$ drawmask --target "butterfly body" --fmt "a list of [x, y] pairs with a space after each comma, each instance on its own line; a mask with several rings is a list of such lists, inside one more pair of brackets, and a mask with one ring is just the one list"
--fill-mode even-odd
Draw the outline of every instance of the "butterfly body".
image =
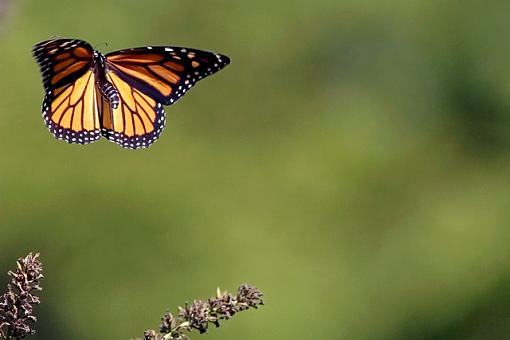
[[119, 94], [115, 86], [106, 79], [106, 58], [101, 53], [96, 50], [95, 49], [93, 53], [94, 57], [94, 62], [92, 67], [94, 71], [96, 80], [96, 85], [99, 90], [103, 96], [109, 103], [112, 108], [115, 109], [119, 106]]
[[200, 50], [177, 47], [144, 47], [121, 50], [104, 55], [94, 49], [85, 41], [74, 39], [52, 39], [35, 45], [33, 51], [34, 57], [40, 66], [46, 93], [43, 103], [43, 118], [46, 125], [56, 138], [72, 143], [86, 144], [96, 141], [102, 136], [126, 148], [148, 147], [158, 138], [165, 125], [165, 115], [163, 106], [172, 104], [185, 94], [198, 81], [218, 71], [230, 63], [230, 59], [223, 55]]

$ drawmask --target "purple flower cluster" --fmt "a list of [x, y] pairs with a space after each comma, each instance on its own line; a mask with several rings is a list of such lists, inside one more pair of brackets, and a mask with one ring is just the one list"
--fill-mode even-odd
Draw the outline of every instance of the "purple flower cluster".
[[0, 338], [10, 339], [11, 338], [20, 339], [35, 333], [35, 330], [30, 325], [36, 321], [33, 311], [33, 306], [40, 304], [40, 298], [33, 294], [42, 289], [40, 285], [40, 279], [43, 277], [42, 272], [42, 265], [38, 258], [38, 252], [34, 255], [31, 253], [25, 257], [18, 260], [16, 270], [8, 273], [11, 278], [11, 282], [8, 286], [7, 292], [3, 294], [0, 299]]
[[221, 320], [226, 320], [231, 318], [235, 313], [263, 305], [263, 293], [255, 287], [245, 284], [239, 287], [236, 295], [223, 292], [218, 289], [216, 297], [211, 298], [207, 301], [197, 300], [190, 304], [186, 303], [185, 307], [179, 307], [179, 313], [175, 318], [169, 311], [163, 316], [159, 334], [153, 330], [147, 330], [144, 334], [143, 340], [183, 340], [190, 339], [183, 333], [197, 330], [201, 333], [207, 332], [209, 324], [212, 324], [219, 328]]

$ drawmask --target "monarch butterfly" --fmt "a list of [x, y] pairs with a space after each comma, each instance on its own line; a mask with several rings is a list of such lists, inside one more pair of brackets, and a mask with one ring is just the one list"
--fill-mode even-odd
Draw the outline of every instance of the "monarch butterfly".
[[195, 49], [178, 47], [144, 47], [121, 50], [104, 55], [92, 48], [90, 44], [82, 40], [57, 38], [38, 43], [33, 48], [33, 55], [40, 67], [45, 93], [42, 109], [42, 113], [45, 124], [55, 137], [71, 143], [87, 144], [98, 140], [102, 136], [123, 147], [132, 149], [148, 147], [157, 140], [165, 125], [165, 116], [163, 105], [171, 105], [181, 97], [198, 81], [220, 70], [230, 63], [230, 59], [224, 55]]

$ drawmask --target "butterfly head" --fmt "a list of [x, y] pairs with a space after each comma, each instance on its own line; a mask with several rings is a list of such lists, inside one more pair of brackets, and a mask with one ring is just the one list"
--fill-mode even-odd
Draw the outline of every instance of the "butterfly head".
[[99, 68], [104, 69], [105, 65], [105, 57], [101, 53], [96, 50], [95, 49], [93, 53], [94, 59], [94, 61], [96, 65], [96, 67], [101, 67]]

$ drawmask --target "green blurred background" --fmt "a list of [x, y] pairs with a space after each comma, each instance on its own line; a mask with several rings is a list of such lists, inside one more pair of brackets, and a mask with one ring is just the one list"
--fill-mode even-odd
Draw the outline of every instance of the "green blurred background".
[[[265, 293], [266, 307], [243, 313], [198, 339], [510, 339], [510, 43], [510, 1], [363, 0], [273, 1], [114, 0], [110, 1], [18, 0], [2, 4], [0, 35], [0, 272], [4, 273], [27, 251], [40, 251], [45, 267], [43, 302], [38, 308], [38, 334], [32, 339], [129, 339], [142, 335], [145, 329], [158, 327], [162, 313], [192, 299], [212, 296], [217, 286], [233, 290], [244, 281], [255, 285]], [[104, 140], [85, 147], [54, 140], [41, 121], [42, 86], [37, 66], [31, 56], [31, 45], [55, 35], [85, 39], [103, 52], [144, 45], [173, 45], [212, 50], [231, 56], [231, 66], [202, 82], [167, 112], [168, 124], [159, 141], [148, 150], [125, 150]]]

